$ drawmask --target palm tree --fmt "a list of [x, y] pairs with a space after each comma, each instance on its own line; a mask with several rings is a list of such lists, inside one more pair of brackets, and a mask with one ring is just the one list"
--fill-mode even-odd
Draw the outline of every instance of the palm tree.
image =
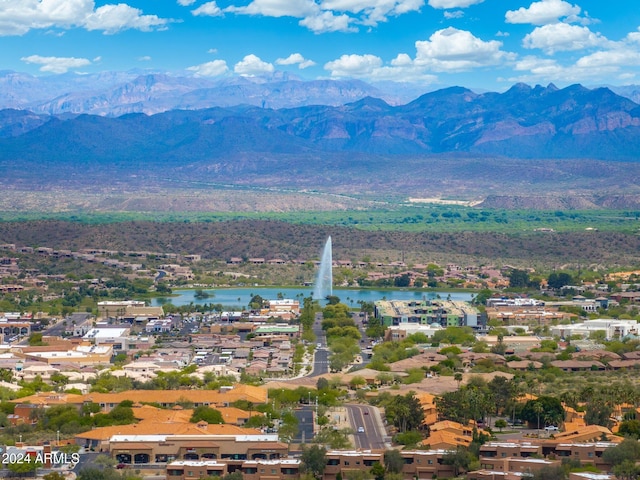
[[463, 376], [462, 373], [458, 372], [457, 371], [454, 375], [454, 380], [457, 382], [459, 390], [461, 382], [463, 380]]
[[533, 405], [533, 410], [537, 415], [537, 426], [538, 432], [540, 429], [540, 414], [544, 412], [544, 408], [541, 402], [535, 402]]

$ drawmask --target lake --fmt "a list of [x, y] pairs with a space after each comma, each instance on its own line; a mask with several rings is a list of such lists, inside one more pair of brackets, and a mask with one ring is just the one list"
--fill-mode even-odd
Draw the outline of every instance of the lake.
[[[170, 303], [176, 306], [188, 305], [192, 302], [196, 304], [210, 303], [219, 304], [229, 308], [246, 308], [251, 298], [255, 295], [259, 295], [265, 299], [275, 299], [279, 297], [291, 299], [302, 299], [311, 296], [313, 291], [313, 287], [296, 287], [292, 288], [278, 287], [244, 287], [236, 288], [203, 289], [210, 297], [195, 299], [195, 290], [174, 290], [173, 294], [177, 296], [153, 298], [151, 302], [152, 306], [160, 306], [166, 303]], [[338, 296], [343, 304], [357, 306], [359, 301], [372, 302], [385, 299], [390, 300], [413, 300], [442, 298], [460, 301], [471, 301], [475, 293], [459, 292], [429, 291], [399, 290], [351, 289], [340, 289], [334, 288], [333, 295]]]

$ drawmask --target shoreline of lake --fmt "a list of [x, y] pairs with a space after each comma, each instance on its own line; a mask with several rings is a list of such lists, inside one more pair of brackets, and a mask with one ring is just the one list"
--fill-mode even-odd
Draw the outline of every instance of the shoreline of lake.
[[[225, 307], [240, 308], [246, 308], [254, 295], [259, 295], [265, 299], [274, 300], [280, 298], [303, 299], [312, 296], [313, 287], [274, 287], [252, 286], [244, 287], [205, 288], [196, 287], [185, 289], [175, 289], [171, 295], [153, 298], [151, 302], [151, 306], [159, 306], [170, 303], [174, 306], [210, 304], [220, 304]], [[333, 288], [333, 295], [339, 297], [342, 303], [355, 307], [360, 302], [371, 302], [381, 300], [390, 300], [447, 299], [461, 301], [470, 301], [476, 296], [477, 292], [444, 289], [432, 290], [415, 289], [371, 288]], [[195, 293], [200, 291], [208, 295], [206, 298], [197, 298]]]

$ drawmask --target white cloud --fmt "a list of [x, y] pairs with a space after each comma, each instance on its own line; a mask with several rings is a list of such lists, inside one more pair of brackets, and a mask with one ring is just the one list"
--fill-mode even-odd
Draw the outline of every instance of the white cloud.
[[581, 11], [580, 7], [576, 5], [572, 5], [564, 0], [542, 0], [538, 2], [534, 2], [527, 8], [522, 7], [514, 11], [507, 11], [505, 15], [505, 19], [507, 23], [518, 24], [525, 24], [542, 25], [559, 22], [561, 18], [570, 17], [572, 21], [576, 21]]
[[279, 65], [298, 65], [299, 69], [304, 69], [315, 65], [316, 63], [310, 60], [306, 59], [299, 53], [294, 53], [285, 58], [278, 58], [275, 63]]
[[58, 74], [65, 73], [70, 69], [86, 66], [91, 64], [90, 60], [84, 58], [66, 57], [44, 57], [37, 55], [32, 55], [27, 57], [22, 57], [21, 61], [31, 64], [36, 64], [41, 65], [39, 70], [43, 72], [49, 72]]
[[300, 18], [317, 15], [320, 10], [317, 4], [312, 0], [253, 0], [248, 5], [240, 7], [232, 6], [226, 8], [225, 11], [242, 14], [255, 15], [259, 15], [271, 17], [277, 17], [290, 16]]
[[138, 58], [138, 61], [147, 62], [152, 60], [151, 56], [142, 56]]
[[621, 79], [634, 77], [636, 73], [634, 69], [640, 66], [640, 53], [637, 49], [621, 43], [609, 50], [602, 50], [579, 58], [575, 63], [567, 65], [560, 64], [557, 60], [532, 56], [523, 57], [515, 63], [514, 68], [515, 72], [524, 72], [520, 76], [508, 78], [509, 83], [519, 81], [533, 83], [555, 82], [559, 80], [565, 83], [608, 82], [615, 77]]
[[425, 72], [423, 68], [416, 66], [411, 58], [406, 54], [399, 54], [396, 58], [392, 60], [389, 66], [383, 65], [383, 60], [376, 56], [368, 54], [364, 55], [357, 55], [344, 55], [339, 58], [324, 65], [324, 69], [329, 71], [332, 77], [344, 77], [363, 78], [374, 81], [414, 82], [424, 84], [431, 84], [437, 82], [437, 77], [431, 74]]
[[192, 14], [196, 16], [222, 16], [223, 12], [217, 5], [216, 1], [210, 1], [193, 10], [192, 9]]
[[445, 9], [464, 8], [468, 7], [472, 5], [483, 3], [484, 0], [428, 0], [429, 5], [434, 8], [441, 9]]
[[632, 32], [631, 32], [626, 36], [625, 41], [629, 42], [630, 43], [639, 43], [640, 45], [640, 28], [639, 26], [638, 31]]
[[196, 0], [177, 0], [177, 3], [182, 6], [189, 6], [196, 2], [194, 1]]
[[599, 33], [592, 32], [588, 27], [584, 27], [562, 23], [555, 24], [550, 24], [535, 28], [531, 33], [526, 35], [523, 40], [523, 47], [530, 49], [540, 49], [548, 54], [552, 54], [558, 51], [569, 51], [580, 50], [593, 47], [605, 46], [611, 43]]
[[196, 76], [203, 76], [210, 77], [219, 76], [223, 75], [229, 71], [228, 66], [224, 60], [214, 60], [200, 65], [188, 67], [186, 70], [193, 71]]
[[218, 52], [219, 51], [215, 48], [209, 48], [211, 49], [207, 50], [207, 53], [212, 54], [217, 54]]
[[123, 3], [117, 5], [111, 4], [104, 5], [96, 9], [94, 0], [0, 0], [0, 35], [22, 35], [33, 29], [56, 28], [68, 29], [74, 27], [80, 27], [90, 30], [102, 30], [106, 33], [114, 33], [127, 29], [137, 29], [145, 31], [166, 26], [172, 20], [159, 18], [155, 15], [144, 15], [141, 10], [129, 6]]
[[390, 16], [397, 16], [414, 11], [418, 11], [424, 6], [425, 0], [263, 0], [252, 0], [246, 6], [230, 6], [224, 9], [225, 12], [248, 15], [259, 15], [273, 17], [292, 17], [300, 19], [299, 24], [316, 33], [341, 31], [346, 32], [357, 31], [355, 25], [375, 26], [379, 23], [387, 21]]
[[246, 56], [234, 66], [234, 72], [240, 75], [246, 76], [250, 76], [273, 72], [274, 68], [272, 64], [265, 62], [255, 55], [251, 54]]
[[577, 67], [585, 69], [599, 69], [605, 67], [609, 68], [613, 67], [617, 69], [621, 67], [640, 66], [640, 53], [637, 49], [623, 47], [610, 50], [596, 52], [581, 58], [575, 63]]
[[354, 32], [358, 30], [351, 26], [352, 18], [344, 14], [336, 16], [331, 12], [326, 11], [314, 16], [310, 16], [300, 20], [299, 25], [304, 26], [315, 33], [338, 32]]
[[359, 23], [366, 25], [374, 26], [378, 23], [386, 21], [389, 16], [396, 16], [413, 11], [418, 11], [424, 4], [424, 0], [323, 0], [320, 5], [323, 10], [334, 12], [345, 12], [360, 16]]
[[460, 10], [456, 10], [451, 12], [447, 11], [444, 12], [444, 18], [449, 19], [462, 18], [464, 15], [464, 11]]
[[516, 62], [514, 69], [517, 71], [526, 71], [531, 73], [534, 75], [552, 78], [561, 73], [563, 69], [554, 59], [542, 59], [535, 56], [527, 56]]
[[159, 18], [155, 15], [143, 15], [141, 10], [124, 4], [108, 5], [100, 7], [86, 18], [84, 25], [87, 30], [103, 30], [105, 34], [111, 34], [128, 29], [137, 29], [143, 31], [150, 31], [155, 27], [163, 27], [167, 24], [167, 20]]
[[374, 55], [369, 54], [361, 55], [351, 54], [353, 55], [343, 55], [338, 59], [325, 64], [324, 68], [330, 71], [332, 77], [364, 77], [371, 76], [375, 70], [382, 66], [382, 59]]
[[498, 65], [506, 60], [514, 58], [514, 55], [501, 50], [502, 42], [494, 40], [484, 42], [469, 32], [449, 27], [449, 28], [437, 31], [426, 41], [419, 41], [415, 43], [417, 52], [415, 63], [433, 70], [443, 72], [465, 71], [478, 67]]
[[434, 72], [452, 73], [485, 67], [496, 66], [515, 60], [515, 54], [501, 51], [502, 43], [494, 40], [486, 42], [474, 36], [469, 32], [450, 28], [435, 32], [428, 40], [415, 42], [416, 50], [415, 59], [405, 53], [400, 53], [386, 66], [380, 57], [373, 55], [345, 55], [324, 65], [324, 69], [330, 72], [331, 77], [358, 77], [376, 81], [388, 80], [429, 84], [436, 83], [438, 79]]

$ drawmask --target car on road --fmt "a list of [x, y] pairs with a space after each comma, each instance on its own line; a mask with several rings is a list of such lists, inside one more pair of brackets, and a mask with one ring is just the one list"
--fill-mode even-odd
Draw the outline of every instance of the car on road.
[[545, 431], [550, 432], [556, 432], [558, 431], [558, 427], [556, 426], [550, 425], [545, 427]]
[[358, 426], [357, 432], [359, 433], [363, 433], [365, 432], [364, 427], [360, 426], [359, 428]]
[[369, 415], [369, 411], [367, 410], [365, 410], [364, 413], [364, 415]]
[[317, 343], [316, 348], [322, 348], [322, 344], [321, 343]]

